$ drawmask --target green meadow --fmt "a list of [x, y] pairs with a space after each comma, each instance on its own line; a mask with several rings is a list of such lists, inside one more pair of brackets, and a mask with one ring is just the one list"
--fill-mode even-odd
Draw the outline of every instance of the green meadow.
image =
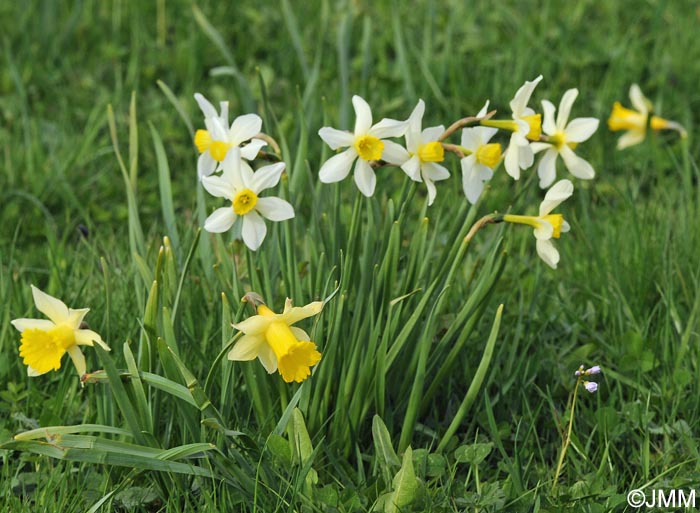
[[[700, 493], [700, 148], [697, 144], [700, 9], [694, 1], [633, 1], [383, 2], [332, 0], [262, 2], [48, 0], [0, 3], [0, 511], [5, 512], [486, 512], [632, 512], [628, 491]], [[553, 241], [562, 258], [555, 270], [538, 257], [532, 227], [493, 221], [493, 214], [536, 215], [546, 192], [538, 187], [537, 162], [514, 181], [499, 164], [476, 205], [466, 202], [459, 157], [445, 153], [450, 178], [436, 183], [437, 196], [430, 206], [426, 187], [394, 166], [379, 167], [373, 196], [361, 195], [351, 176], [331, 185], [318, 180], [322, 164], [336, 154], [317, 134], [322, 127], [354, 130], [353, 94], [367, 100], [374, 119], [407, 120], [420, 98], [426, 103], [423, 129], [476, 115], [488, 99], [497, 119], [511, 119], [510, 101], [524, 82], [542, 75], [528, 105], [541, 114], [543, 99], [557, 106], [567, 89], [579, 89], [570, 118], [596, 117], [601, 123], [591, 138], [573, 147], [596, 170], [594, 180], [575, 179], [558, 158], [556, 179], [571, 179], [574, 195], [557, 207], [572, 229]], [[230, 203], [210, 195], [198, 180], [195, 132], [205, 126], [196, 91], [215, 104], [228, 100], [230, 116], [257, 113], [271, 141], [251, 167], [286, 163], [280, 182], [262, 195], [282, 197], [294, 207], [294, 219], [267, 223], [267, 236], [255, 252], [241, 240], [241, 227], [217, 235], [202, 229], [209, 214]], [[323, 311], [299, 322], [323, 355], [308, 379], [291, 383], [254, 361], [230, 361], [226, 355], [243, 337], [234, 325], [254, 315], [252, 291], [278, 314], [290, 297], [296, 307], [323, 301]], [[90, 308], [84, 320], [112, 348], [82, 347], [88, 373], [81, 380], [67, 355], [58, 370], [30, 378], [19, 352], [21, 337], [11, 320], [43, 317], [32, 300], [32, 285], [76, 308]], [[631, 108], [628, 91], [635, 82], [654, 105], [654, 113], [683, 125], [688, 133], [648, 130], [644, 142], [620, 151], [606, 123], [616, 100]], [[602, 368], [591, 394], [574, 373], [581, 366]], [[510, 133], [501, 131], [493, 140], [506, 148]]]

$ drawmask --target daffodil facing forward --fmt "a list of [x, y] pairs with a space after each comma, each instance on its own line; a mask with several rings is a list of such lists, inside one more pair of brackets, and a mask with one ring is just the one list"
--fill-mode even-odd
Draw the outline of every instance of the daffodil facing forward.
[[561, 214], [554, 214], [550, 213], [559, 205], [573, 194], [573, 185], [571, 181], [565, 179], [558, 182], [548, 190], [540, 206], [538, 216], [513, 215], [507, 214], [502, 216], [503, 221], [512, 223], [528, 225], [534, 228], [534, 234], [537, 240], [536, 245], [537, 252], [541, 259], [555, 270], [561, 257], [550, 239], [559, 239], [561, 234], [569, 231], [570, 227]]
[[543, 100], [544, 120], [541, 128], [547, 136], [547, 142], [535, 142], [530, 145], [535, 153], [545, 151], [538, 166], [538, 173], [541, 188], [547, 188], [553, 183], [556, 177], [556, 159], [560, 155], [571, 174], [580, 179], [593, 179], [596, 173], [590, 163], [575, 154], [573, 150], [580, 143], [589, 139], [598, 128], [599, 120], [595, 118], [577, 118], [568, 123], [568, 120], [572, 106], [578, 94], [578, 90], [574, 88], [565, 92], [559, 106], [559, 111], [555, 122], [554, 114], [556, 109], [554, 105], [547, 100]]
[[21, 318], [11, 321], [14, 327], [21, 332], [21, 340], [19, 352], [24, 364], [28, 366], [28, 375], [32, 377], [41, 375], [53, 370], [60, 370], [63, 354], [68, 353], [77, 371], [78, 375], [82, 377], [86, 372], [86, 362], [79, 345], [92, 346], [95, 342], [107, 351], [111, 350], [98, 334], [90, 329], [81, 328], [82, 322], [89, 309], [70, 309], [62, 301], [47, 294], [35, 287], [31, 286], [34, 302], [37, 309], [48, 317], [48, 319], [37, 319]]
[[291, 204], [284, 200], [276, 197], [258, 197], [263, 190], [276, 186], [285, 167], [284, 162], [262, 167], [254, 172], [246, 162], [240, 159], [240, 148], [233, 148], [223, 160], [223, 175], [205, 177], [201, 180], [204, 188], [215, 197], [222, 197], [231, 201], [231, 205], [217, 209], [205, 220], [204, 229], [215, 234], [228, 231], [238, 218], [242, 218], [242, 235], [244, 243], [252, 250], [257, 250], [266, 236], [267, 230], [263, 217], [273, 221], [283, 221], [294, 217], [294, 210]]
[[506, 171], [513, 179], [518, 180], [520, 176], [520, 169], [524, 170], [532, 166], [534, 159], [534, 154], [529, 141], [538, 141], [541, 134], [541, 115], [535, 113], [535, 111], [527, 106], [530, 98], [536, 86], [542, 79], [542, 74], [532, 81], [526, 81], [519, 89], [509, 104], [512, 111], [512, 120], [487, 120], [480, 122], [484, 126], [507, 130], [512, 132], [509, 143], [504, 155], [504, 164]]
[[371, 163], [382, 160], [391, 164], [399, 166], [404, 163], [405, 149], [398, 144], [385, 138], [404, 136], [408, 126], [406, 122], [389, 119], [382, 119], [379, 123], [372, 125], [372, 113], [370, 107], [364, 99], [356, 95], [352, 99], [356, 117], [355, 128], [353, 133], [336, 129], [331, 127], [324, 127], [319, 130], [319, 136], [334, 150], [347, 147], [348, 149], [328, 159], [322, 166], [319, 172], [319, 177], [322, 183], [332, 183], [340, 181], [347, 177], [355, 160], [354, 177], [355, 183], [362, 194], [368, 197], [373, 195], [376, 185], [376, 176]]
[[266, 142], [253, 136], [260, 133], [262, 126], [262, 119], [257, 114], [248, 114], [237, 117], [229, 128], [228, 121], [228, 102], [220, 102], [221, 114], [217, 113], [213, 105], [201, 93], [195, 93], [195, 98], [205, 117], [206, 130], [201, 129], [196, 131], [194, 142], [200, 154], [197, 165], [199, 179], [211, 175], [221, 164], [231, 148], [241, 147], [240, 157], [252, 161]]
[[649, 116], [653, 109], [652, 103], [645, 97], [637, 84], [633, 84], [629, 91], [629, 97], [634, 110], [623, 107], [618, 101], [614, 103], [612, 112], [608, 120], [608, 126], [611, 131], [624, 130], [628, 131], [618, 140], [617, 149], [623, 149], [641, 143], [646, 137], [647, 126], [656, 131], [670, 129], [679, 131], [682, 138], [688, 137], [685, 129], [679, 124], [654, 115]]
[[440, 164], [445, 158], [445, 152], [439, 138], [445, 130], [443, 125], [422, 129], [422, 123], [425, 107], [423, 100], [419, 100], [408, 120], [408, 128], [405, 135], [406, 139], [406, 149], [399, 147], [403, 155], [401, 169], [413, 180], [417, 182], [425, 182], [428, 192], [428, 204], [432, 205], [436, 195], [435, 181], [440, 181], [449, 178], [449, 171]]
[[[501, 145], [497, 143], [489, 143], [490, 139], [497, 133], [497, 128], [481, 127], [471, 127], [462, 129], [461, 145], [459, 149], [466, 155], [461, 161], [463, 191], [471, 204], [475, 204], [484, 190], [484, 183], [492, 178], [494, 168], [501, 162]], [[478, 116], [485, 114], [489, 102], [487, 102]]]
[[257, 314], [233, 326], [244, 334], [237, 342], [228, 355], [228, 360], [239, 361], [247, 361], [258, 358], [268, 373], [279, 372], [286, 383], [302, 382], [309, 377], [311, 370], [321, 359], [322, 355], [305, 331], [292, 325], [301, 320], [318, 314], [322, 310], [323, 302], [314, 302], [302, 307], [293, 307], [291, 299], [287, 299], [284, 310], [280, 315], [274, 312], [264, 304], [257, 305]]

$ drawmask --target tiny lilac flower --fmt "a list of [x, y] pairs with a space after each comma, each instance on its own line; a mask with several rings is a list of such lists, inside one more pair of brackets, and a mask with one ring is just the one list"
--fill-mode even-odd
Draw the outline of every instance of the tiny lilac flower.
[[584, 381], [583, 384], [585, 388], [589, 393], [593, 393], [597, 391], [598, 387], [598, 385], [596, 382], [592, 382]]

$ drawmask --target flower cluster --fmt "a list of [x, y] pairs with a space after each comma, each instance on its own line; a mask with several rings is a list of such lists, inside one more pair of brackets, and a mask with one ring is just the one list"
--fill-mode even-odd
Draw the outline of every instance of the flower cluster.
[[266, 235], [267, 229], [263, 218], [273, 221], [284, 221], [294, 217], [294, 210], [290, 202], [274, 196], [260, 197], [261, 191], [277, 186], [285, 167], [283, 162], [261, 167], [254, 172], [248, 162], [256, 158], [264, 145], [268, 144], [261, 138], [262, 119], [255, 114], [241, 115], [228, 126], [228, 102], [221, 102], [221, 113], [217, 114], [216, 110], [209, 101], [197, 92], [195, 97], [205, 117], [206, 130], [197, 130], [194, 141], [200, 155], [197, 166], [199, 176], [203, 186], [212, 196], [224, 198], [232, 203], [228, 206], [217, 209], [205, 220], [204, 229], [210, 232], [219, 233], [229, 231], [240, 217], [243, 242], [252, 250], [258, 250]]
[[578, 383], [579, 381], [589, 393], [595, 393], [598, 389], [598, 383], [585, 380], [584, 377], [599, 374], [601, 373], [601, 368], [597, 365], [587, 369], [585, 369], [583, 363], [575, 373], [575, 375], [578, 379]]

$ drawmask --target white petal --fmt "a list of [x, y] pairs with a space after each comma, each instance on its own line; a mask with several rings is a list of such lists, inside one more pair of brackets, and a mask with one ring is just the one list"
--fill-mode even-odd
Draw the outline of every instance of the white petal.
[[562, 223], [560, 230], [561, 233], [566, 233], [570, 231], [570, 225], [567, 221], [563, 220]]
[[498, 131], [498, 129], [489, 127], [477, 127], [473, 127], [478, 136], [480, 140], [481, 144], [487, 144], [490, 140]]
[[576, 177], [582, 179], [591, 179], [595, 177], [595, 172], [591, 164], [584, 159], [576, 155], [567, 145], [563, 145], [560, 149], [560, 153], [568, 170]]
[[86, 372], [86, 365], [85, 358], [79, 346], [78, 345], [74, 345], [66, 349], [75, 367], [79, 377], [82, 377]]
[[250, 142], [241, 147], [241, 156], [242, 158], [250, 161], [255, 159], [262, 148], [268, 144], [264, 140], [253, 138]]
[[449, 178], [450, 174], [448, 170], [443, 166], [439, 164], [432, 162], [428, 162], [423, 164], [421, 168], [421, 173], [424, 178], [428, 178], [434, 181], [441, 181]]
[[536, 154], [544, 150], [551, 149], [555, 147], [550, 143], [540, 142], [533, 142], [529, 145], [532, 150], [534, 154]]
[[362, 159], [357, 159], [354, 171], [354, 179], [358, 188], [363, 195], [370, 197], [373, 195], [376, 185], [376, 176], [374, 171], [371, 167], [368, 162]]
[[552, 238], [554, 231], [553, 225], [548, 222], [543, 220], [539, 220], [538, 227], [534, 229], [534, 235], [536, 239], [541, 240], [548, 240]]
[[215, 161], [208, 150], [201, 154], [198, 158], [197, 167], [198, 177], [201, 179], [212, 174], [216, 169], [217, 165], [217, 161]]
[[243, 335], [229, 352], [227, 356], [228, 359], [234, 361], [249, 361], [257, 358], [262, 347], [266, 345], [265, 337], [261, 335]]
[[422, 99], [420, 99], [409, 117], [408, 122], [408, 128], [406, 132], [406, 146], [410, 151], [415, 152], [420, 144], [422, 144], [421, 138], [422, 120], [425, 108], [425, 104]]
[[111, 350], [107, 344], [103, 340], [99, 334], [94, 331], [87, 329], [80, 329], [75, 331], [76, 344], [80, 345], [93, 346], [93, 343], [96, 343], [102, 347], [106, 352]]
[[548, 265], [554, 269], [556, 269], [560, 258], [558, 251], [555, 248], [551, 240], [537, 240], [536, 245], [537, 252], [541, 259]]
[[281, 175], [285, 168], [285, 162], [280, 162], [274, 164], [262, 167], [256, 171], [254, 173], [251, 179], [251, 189], [257, 194], [266, 189], [276, 186], [280, 179]]
[[383, 140], [384, 148], [382, 154], [382, 159], [387, 162], [394, 165], [401, 165], [411, 158], [406, 149], [399, 144], [388, 140]]
[[572, 88], [565, 92], [560, 103], [557, 117], [556, 124], [558, 130], [564, 130], [567, 124], [573, 104], [578, 95], [578, 89]]
[[[249, 164], [245, 161], [239, 159], [240, 164], [239, 168], [241, 181], [244, 188], [248, 188], [254, 190], [255, 186], [255, 173]], [[278, 163], [274, 165], [281, 164]]]
[[640, 88], [637, 84], [632, 84], [629, 91], [629, 97], [632, 104], [634, 108], [642, 114], [647, 115], [652, 106], [651, 102], [644, 96]]
[[619, 138], [617, 145], [617, 149], [621, 150], [634, 145], [641, 143], [645, 138], [646, 132], [643, 130], [631, 130], [626, 133]]
[[523, 117], [525, 115], [525, 110], [532, 94], [537, 85], [542, 78], [542, 75], [540, 75], [532, 81], [527, 81], [519, 88], [514, 97], [509, 104], [510, 107], [513, 113], [513, 117], [516, 118]]
[[532, 149], [530, 145], [526, 145], [519, 148], [518, 157], [518, 163], [520, 168], [524, 170], [529, 168], [533, 165], [534, 161], [534, 154]]
[[426, 185], [427, 190], [428, 194], [428, 206], [432, 205], [436, 196], [436, 188], [433, 181], [428, 177], [424, 177], [424, 180], [423, 180]]
[[504, 164], [506, 171], [514, 180], [518, 180], [520, 176], [519, 156], [519, 152], [521, 149], [521, 147], [514, 143], [511, 137], [511, 141], [505, 152], [504, 159]]
[[354, 135], [357, 136], [365, 135], [369, 130], [372, 125], [372, 115], [371, 108], [365, 100], [357, 95], [353, 95], [352, 101], [356, 116]]
[[256, 114], [247, 114], [239, 116], [234, 120], [228, 133], [229, 141], [234, 145], [239, 145], [242, 143], [251, 139], [261, 131], [262, 125], [262, 118]]
[[222, 233], [228, 231], [233, 225], [237, 217], [232, 207], [223, 207], [216, 210], [205, 220], [204, 227], [205, 230], [211, 233]]
[[33, 297], [36, 308], [56, 324], [59, 324], [66, 321], [69, 316], [69, 311], [67, 306], [60, 300], [44, 292], [32, 285], [31, 286]]
[[540, 180], [539, 184], [540, 188], [544, 189], [550, 186], [554, 181], [556, 177], [556, 160], [559, 153], [553, 148], [549, 148], [543, 155], [539, 163], [537, 172]]
[[274, 197], [266, 197], [264, 198], [258, 198], [255, 208], [256, 211], [264, 217], [272, 221], [283, 221], [293, 218], [295, 214], [293, 207], [290, 203], [280, 198]]
[[263, 218], [254, 210], [243, 216], [242, 233], [242, 237], [245, 244], [252, 250], [257, 250], [262, 243], [267, 233], [267, 229]]
[[232, 200], [235, 194], [234, 186], [224, 176], [206, 176], [202, 178], [202, 185], [208, 193], [215, 197], [220, 197]]
[[324, 127], [319, 130], [318, 134], [322, 140], [328, 144], [331, 149], [335, 150], [339, 148], [353, 146], [355, 138], [353, 134], [347, 131], [338, 130], [331, 127]]
[[329, 159], [324, 163], [319, 172], [319, 178], [322, 183], [332, 183], [340, 181], [347, 177], [350, 171], [353, 161], [357, 158], [358, 154], [354, 148], [351, 148], [341, 153], [334, 156]]
[[310, 341], [310, 336], [302, 329], [297, 327], [291, 326], [290, 329], [296, 338], [300, 341]]
[[23, 332], [29, 329], [36, 329], [44, 331], [47, 331], [55, 327], [55, 323], [49, 320], [39, 319], [20, 318], [11, 321], [11, 323], [18, 331]]
[[218, 117], [214, 118], [206, 119], [205, 123], [213, 141], [218, 141], [229, 142], [229, 135], [226, 126], [222, 124], [220, 119]]
[[576, 118], [569, 123], [565, 130], [566, 141], [579, 143], [585, 141], [590, 138], [597, 129], [599, 125], [599, 120], [595, 118]]
[[242, 332], [247, 335], [259, 335], [266, 331], [274, 318], [262, 316], [263, 315], [254, 315], [238, 323], [232, 324], [233, 328]]
[[401, 169], [414, 181], [421, 182], [422, 179], [420, 173], [420, 160], [418, 156], [419, 155], [415, 155], [401, 165]]
[[408, 128], [408, 122], [395, 120], [393, 119], [385, 118], [368, 130], [369, 134], [381, 139], [404, 136]]
[[200, 93], [195, 93], [194, 97], [203, 113], [206, 118], [213, 118], [218, 116], [217, 112], [213, 105]]
[[231, 184], [233, 190], [237, 191], [246, 187], [242, 178], [241, 168], [243, 164], [241, 158], [241, 149], [235, 146], [228, 151], [222, 163], [223, 172], [221, 178]]
[[484, 105], [481, 110], [477, 113], [476, 117], [481, 118], [479, 117], [483, 117], [488, 113], [488, 109], [490, 101], [490, 100], [486, 100], [485, 104]]
[[437, 141], [442, 134], [445, 130], [444, 125], [438, 125], [440, 126], [431, 127], [424, 129], [421, 134], [422, 139], [424, 143], [432, 142]]
[[554, 119], [554, 115], [556, 108], [550, 101], [546, 100], [542, 100], [543, 114], [542, 126], [542, 130], [545, 134], [552, 135], [557, 131], [557, 127]]
[[475, 204], [478, 200], [484, 188], [484, 181], [479, 176], [479, 172], [477, 168], [476, 158], [474, 155], [470, 155], [460, 160], [462, 172], [462, 180], [463, 190], [467, 199], [471, 204]]
[[462, 129], [460, 145], [466, 149], [472, 152], [476, 152], [481, 142], [479, 136], [474, 127], [467, 128]]
[[543, 216], [548, 215], [551, 211], [568, 198], [572, 196], [574, 189], [574, 187], [571, 181], [567, 179], [563, 179], [554, 184], [547, 192], [539, 208], [539, 216]]
[[229, 101], [221, 101], [220, 104], [220, 111], [219, 118], [222, 124], [226, 126], [228, 126], [229, 105]]

